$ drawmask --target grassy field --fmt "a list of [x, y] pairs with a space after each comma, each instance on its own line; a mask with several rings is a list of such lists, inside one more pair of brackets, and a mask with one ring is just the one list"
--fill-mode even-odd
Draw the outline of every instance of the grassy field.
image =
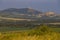
[[[31, 30], [29, 28], [25, 28], [15, 27], [0, 27], [0, 32], [4, 32], [11, 31], [26, 31]], [[52, 31], [59, 32], [60, 32], [60, 27], [50, 27]]]
[[51, 28], [52, 30], [56, 32], [60, 32], [60, 28]]
[[40, 26], [42, 27], [37, 27], [33, 29], [29, 30], [23, 30], [19, 31], [21, 30], [17, 31], [19, 30], [11, 31], [0, 32], [0, 40], [60, 40], [60, 32], [59, 34], [60, 28], [50, 28], [46, 26]]
[[42, 35], [36, 35], [30, 36], [32, 35], [28, 36], [27, 34], [22, 35], [24, 34], [13, 32], [15, 33], [4, 33], [6, 34], [0, 33], [0, 40], [60, 40], [60, 34], [58, 33], [54, 33]]

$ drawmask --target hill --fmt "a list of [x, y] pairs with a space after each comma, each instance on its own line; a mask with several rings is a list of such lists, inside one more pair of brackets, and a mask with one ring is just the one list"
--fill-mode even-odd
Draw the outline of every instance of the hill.
[[14, 18], [20, 18], [31, 17], [35, 15], [41, 14], [43, 13], [36, 10], [28, 8], [23, 8], [19, 9], [15, 8], [10, 8], [8, 9], [3, 10], [0, 12], [0, 16], [7, 17], [14, 17], [12, 18], [16, 17]]

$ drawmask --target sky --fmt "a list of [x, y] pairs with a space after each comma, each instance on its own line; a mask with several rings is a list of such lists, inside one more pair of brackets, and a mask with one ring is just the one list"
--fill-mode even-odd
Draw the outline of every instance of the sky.
[[52, 11], [55, 12], [60, 13], [60, 7], [59, 3], [60, 5], [60, 0], [0, 0], [0, 10], [3, 10], [9, 8], [32, 8], [39, 11], [46, 12]]

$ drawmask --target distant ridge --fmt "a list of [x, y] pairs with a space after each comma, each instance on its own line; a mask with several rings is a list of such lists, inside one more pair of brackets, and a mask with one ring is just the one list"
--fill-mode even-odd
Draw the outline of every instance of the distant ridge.
[[43, 12], [40, 12], [31, 8], [23, 8], [19, 9], [15, 8], [8, 8], [10, 9], [6, 9], [1, 12], [16, 12], [26, 14], [38, 14]]
[[51, 17], [49, 18], [55, 17], [53, 18], [60, 17], [60, 15], [56, 15], [55, 12], [48, 12], [44, 13], [40, 11], [35, 10], [31, 8], [19, 8], [21, 9], [15, 8], [10, 8], [0, 11], [0, 16], [4, 17], [15, 18], [47, 18]]
[[23, 18], [29, 17], [28, 18], [33, 16], [36, 15], [42, 14], [42, 12], [35, 10], [31, 8], [20, 8], [22, 9], [14, 8], [10, 8], [0, 11], [0, 16], [6, 17], [10, 17], [13, 18], [11, 17], [20, 18], [22, 17]]

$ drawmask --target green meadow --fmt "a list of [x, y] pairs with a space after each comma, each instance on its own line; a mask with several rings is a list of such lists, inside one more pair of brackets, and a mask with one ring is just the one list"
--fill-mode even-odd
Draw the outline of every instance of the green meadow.
[[[17, 28], [9, 28], [11, 29], [7, 28], [0, 28], [1, 32], [0, 33], [0, 40], [60, 40], [60, 28], [55, 28], [49, 27], [45, 25], [41, 26], [38, 26], [32, 29], [30, 29], [26, 28], [28, 29], [21, 28], [23, 29]], [[4, 30], [5, 30], [5, 31], [4, 32]]]

